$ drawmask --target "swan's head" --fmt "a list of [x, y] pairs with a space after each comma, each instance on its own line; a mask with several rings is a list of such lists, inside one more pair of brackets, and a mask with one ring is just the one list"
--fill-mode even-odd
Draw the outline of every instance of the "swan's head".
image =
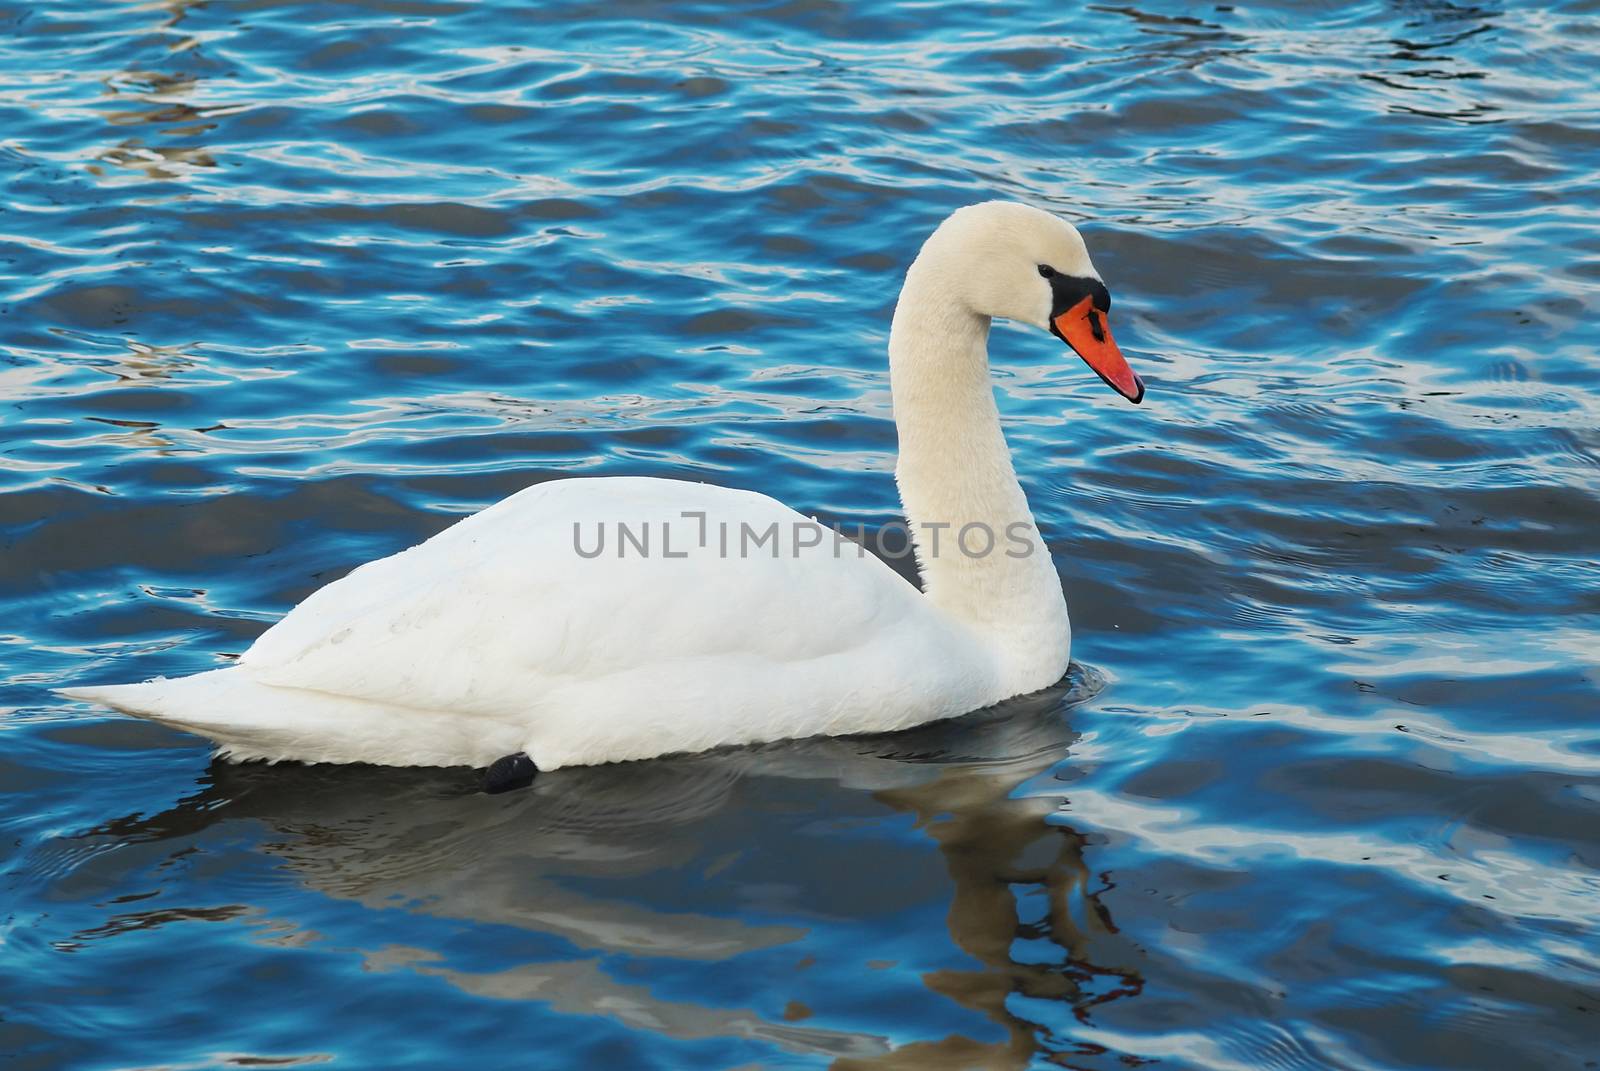
[[1028, 323], [1054, 334], [1068, 345], [1114, 390], [1137, 405], [1144, 396], [1144, 384], [1128, 365], [1112, 337], [1109, 324], [1110, 294], [1092, 263], [1080, 234], [1072, 225], [1047, 212], [1019, 203], [992, 201], [961, 208], [946, 219], [925, 244], [913, 270], [940, 273], [943, 290], [966, 304], [972, 313]]

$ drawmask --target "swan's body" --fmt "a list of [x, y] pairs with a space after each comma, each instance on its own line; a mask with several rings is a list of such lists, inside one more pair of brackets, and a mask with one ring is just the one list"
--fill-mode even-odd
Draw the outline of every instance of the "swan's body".
[[[834, 558], [833, 533], [762, 494], [677, 481], [641, 478], [588, 478], [540, 483], [458, 523], [421, 545], [366, 565], [315, 593], [256, 641], [234, 667], [180, 679], [103, 690], [116, 704], [216, 738], [233, 757], [417, 765], [484, 765], [505, 754], [525, 750], [543, 770], [792, 736], [899, 728], [967, 711], [997, 698], [998, 672], [959, 623], [926, 611], [924, 597], [882, 562], [846, 543]], [[724, 530], [731, 554], [745, 544], [750, 557], [720, 557]], [[1065, 661], [1040, 673], [1060, 677]], [[823, 540], [794, 557], [794, 546]]]
[[[1073, 334], [1098, 278], [1073, 228], [1024, 206], [992, 203], [959, 211], [935, 233], [909, 271], [890, 337], [891, 376], [901, 451], [896, 474], [927, 590], [921, 594], [876, 558], [765, 495], [692, 483], [644, 478], [570, 479], [537, 484], [401, 553], [368, 564], [308, 597], [230, 667], [176, 680], [73, 689], [65, 693], [203, 734], [235, 759], [481, 766], [519, 751], [545, 770], [809, 735], [891, 731], [966, 712], [1055, 683], [1069, 666], [1070, 628], [1059, 579], [1014, 475], [989, 380], [985, 343], [991, 315], [1002, 315], [1054, 328], [1120, 390], [1121, 367]], [[1093, 335], [1116, 352], [1097, 320]]]

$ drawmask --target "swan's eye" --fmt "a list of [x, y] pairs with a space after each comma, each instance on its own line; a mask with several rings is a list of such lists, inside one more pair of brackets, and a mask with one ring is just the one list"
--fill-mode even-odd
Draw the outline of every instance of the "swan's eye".
[[1052, 278], [1058, 273], [1050, 265], [1040, 264], [1037, 269], [1040, 276], [1046, 279]]

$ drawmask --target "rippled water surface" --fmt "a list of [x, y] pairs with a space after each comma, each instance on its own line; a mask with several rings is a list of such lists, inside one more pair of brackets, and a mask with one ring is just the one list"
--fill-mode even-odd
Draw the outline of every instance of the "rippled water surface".
[[[0, 0], [0, 793], [0, 1053], [7, 1068], [177, 1068], [324, 1063], [343, 1068], [1594, 1068], [1600, 1060], [1600, 576], [1600, 117], [1600, 5], [1587, 0], [1482, 7], [1452, 2], [1027, 5], [796, 0], [742, 6], [558, 3]], [[1008, 436], [1073, 607], [1077, 667], [1057, 690], [903, 736], [807, 742], [546, 775], [527, 793], [483, 797], [467, 771], [214, 765], [200, 739], [55, 699], [52, 685], [190, 673], [223, 663], [318, 585], [539, 479], [646, 473], [756, 487], [821, 516], [880, 526], [897, 516], [884, 343], [901, 272], [928, 230], [954, 206], [996, 196], [1029, 200], [1079, 222], [1117, 299], [1119, 340], [1151, 388], [1144, 407], [1123, 404], [1050, 338], [998, 326], [991, 344]]]

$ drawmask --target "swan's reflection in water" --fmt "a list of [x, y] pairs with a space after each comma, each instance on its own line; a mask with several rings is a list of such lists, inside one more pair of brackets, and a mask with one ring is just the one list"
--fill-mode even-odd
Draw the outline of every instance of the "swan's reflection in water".
[[[481, 997], [539, 1002], [559, 1014], [606, 1016], [630, 1028], [679, 1039], [734, 1038], [763, 1041], [787, 1051], [825, 1055], [848, 1068], [1023, 1067], [1042, 1050], [1071, 1045], [1014, 1006], [1049, 1004], [1056, 1027], [1098, 1002], [1139, 990], [1134, 973], [1093, 962], [1097, 953], [1131, 961], [1094, 894], [1077, 833], [1046, 820], [1060, 805], [1049, 775], [1065, 758], [1072, 736], [1064, 708], [1094, 689], [1077, 668], [1063, 686], [996, 711], [893, 736], [806, 741], [755, 749], [546, 774], [529, 791], [498, 797], [479, 796], [466, 772], [216, 765], [206, 790], [160, 815], [109, 822], [90, 837], [191, 845], [237, 823], [258, 823], [266, 833], [252, 848], [282, 861], [297, 883], [371, 910], [355, 941], [318, 920], [316, 939], [352, 949], [369, 971], [414, 970]], [[760, 1011], [696, 999], [707, 987], [685, 973], [744, 977], [736, 991]], [[829, 996], [855, 998], [879, 990], [883, 996], [830, 1025]], [[460, 921], [477, 933], [499, 933], [492, 951], [462, 952]], [[946, 935], [931, 923], [948, 904]]]

